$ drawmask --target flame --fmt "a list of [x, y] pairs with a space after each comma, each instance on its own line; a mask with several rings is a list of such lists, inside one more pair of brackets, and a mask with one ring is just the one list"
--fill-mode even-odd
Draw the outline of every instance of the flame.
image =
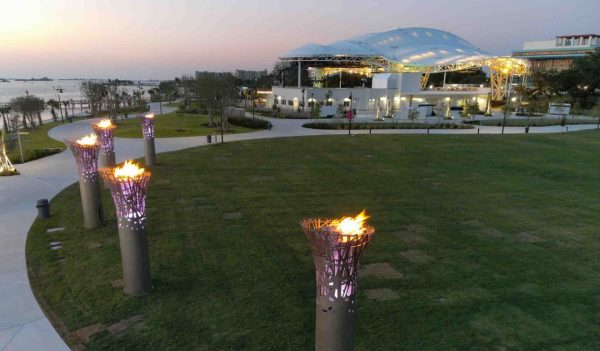
[[112, 127], [113, 125], [110, 119], [103, 119], [98, 123], [95, 125], [100, 128], [105, 129]]
[[133, 162], [128, 160], [120, 167], [116, 167], [114, 170], [114, 177], [124, 179], [129, 178], [135, 178], [140, 176], [145, 173], [145, 169], [141, 167], [137, 164]]
[[96, 144], [97, 144], [97, 138], [96, 134], [92, 133], [93, 134], [87, 135], [85, 136], [78, 140], [77, 139], [77, 144], [84, 146], [92, 146]]
[[152, 112], [151, 114], [147, 114], [143, 117], [148, 118], [154, 118], [155, 116]]
[[370, 217], [366, 215], [366, 210], [364, 210], [354, 217], [345, 217], [338, 219], [333, 220], [331, 224], [335, 231], [343, 235], [354, 236], [359, 236], [365, 233], [366, 229], [365, 222]]

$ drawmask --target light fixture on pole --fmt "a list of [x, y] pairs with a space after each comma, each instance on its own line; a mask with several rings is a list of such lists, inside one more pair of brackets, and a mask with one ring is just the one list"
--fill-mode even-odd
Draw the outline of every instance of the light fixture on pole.
[[119, 238], [123, 273], [124, 291], [127, 295], [136, 296], [146, 294], [152, 289], [147, 236], [146, 229], [146, 204], [147, 188], [151, 173], [131, 161], [127, 161], [123, 164], [115, 168], [104, 168], [100, 169], [101, 176], [110, 189], [115, 206], [118, 223]]
[[85, 228], [92, 229], [102, 227], [104, 219], [100, 193], [98, 169], [98, 154], [100, 146], [96, 135], [93, 133], [78, 140], [64, 140], [73, 154], [77, 162], [79, 173], [79, 180], [84, 222]]
[[141, 125], [143, 134], [145, 151], [145, 159], [146, 165], [151, 166], [156, 165], [156, 156], [154, 136], [155, 136], [155, 118], [154, 114], [147, 114], [141, 118]]
[[355, 299], [357, 291], [357, 278], [359, 257], [372, 238], [375, 231], [374, 228], [365, 224], [367, 217], [364, 211], [355, 217], [346, 217], [339, 219], [306, 219], [300, 223], [311, 246], [316, 272], [316, 324], [315, 351], [352, 351], [354, 346], [354, 327]]
[[114, 147], [114, 137], [113, 132], [116, 127], [111, 121], [110, 119], [104, 119], [99, 122], [92, 125], [93, 129], [100, 141], [99, 163], [104, 167], [113, 167], [116, 165], [116, 161]]

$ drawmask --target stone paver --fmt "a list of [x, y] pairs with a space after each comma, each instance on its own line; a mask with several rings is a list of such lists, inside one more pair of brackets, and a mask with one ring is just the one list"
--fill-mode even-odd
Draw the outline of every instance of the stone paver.
[[[43, 350], [47, 351], [68, 350], [67, 346], [53, 328], [39, 306], [32, 293], [28, 280], [25, 259], [25, 240], [30, 227], [37, 214], [35, 207], [36, 200], [43, 198], [51, 199], [64, 188], [77, 181], [76, 165], [69, 151], [17, 166], [22, 175], [11, 177], [0, 177], [0, 347], [1, 351], [20, 350]], [[226, 135], [225, 142], [270, 138], [321, 135], [344, 135], [347, 131], [314, 130], [301, 128], [308, 121], [288, 120], [272, 120], [273, 130], [242, 134]], [[156, 139], [157, 152], [168, 152], [197, 146], [206, 145], [206, 137], [170, 138]], [[77, 137], [92, 132], [88, 120], [59, 126], [49, 132], [50, 136], [58, 140]], [[143, 156], [143, 145], [141, 139], [117, 139], [115, 144], [118, 161]], [[427, 130], [374, 130], [372, 134], [424, 134]], [[430, 134], [477, 134], [477, 129], [470, 130], [431, 130]], [[532, 127], [529, 133], [560, 133], [562, 128], [558, 127]], [[480, 134], [500, 134], [501, 127], [480, 127]], [[596, 125], [578, 125], [569, 127], [569, 131], [593, 129]], [[506, 128], [506, 134], [524, 133], [524, 128]], [[368, 130], [356, 130], [353, 134], [369, 134]], [[158, 112], [157, 104], [151, 104], [152, 112]], [[167, 113], [173, 110], [163, 106], [163, 112]]]

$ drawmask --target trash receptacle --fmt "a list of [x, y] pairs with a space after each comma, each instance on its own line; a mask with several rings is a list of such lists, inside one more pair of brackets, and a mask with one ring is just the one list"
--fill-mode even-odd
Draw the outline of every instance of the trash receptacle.
[[38, 213], [38, 217], [41, 218], [49, 218], [50, 216], [50, 212], [49, 203], [47, 199], [41, 199], [37, 201], [37, 205], [36, 205]]
[[206, 136], [207, 140], [207, 142], [209, 145], [212, 141], [212, 134], [211, 136], [210, 134]]
[[528, 134], [529, 132], [529, 126], [525, 127], [525, 133]]

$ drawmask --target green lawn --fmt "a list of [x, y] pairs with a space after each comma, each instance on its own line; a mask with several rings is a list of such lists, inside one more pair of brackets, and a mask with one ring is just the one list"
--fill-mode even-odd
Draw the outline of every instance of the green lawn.
[[[22, 130], [21, 133], [27, 133], [21, 135], [21, 141], [23, 150], [23, 154], [25, 162], [31, 161], [37, 159], [59, 152], [65, 149], [67, 147], [61, 142], [50, 138], [47, 134], [49, 130], [62, 124], [61, 122], [46, 122], [46, 123], [33, 129]], [[12, 139], [8, 141], [8, 134], [5, 138], [8, 149], [8, 156], [11, 161], [16, 164], [21, 162], [18, 140], [15, 133], [12, 133]], [[77, 120], [81, 118], [76, 118], [73, 120]]]
[[[116, 223], [111, 197], [103, 190], [108, 223], [103, 230], [83, 231], [78, 186], [70, 186], [52, 201], [53, 218], [35, 222], [28, 236], [27, 253], [31, 281], [37, 296], [62, 320], [65, 334], [96, 323], [107, 325], [141, 313], [144, 321], [119, 334], [96, 333], [87, 350], [312, 350], [314, 339], [314, 270], [310, 249], [298, 223], [303, 217], [354, 214], [366, 207], [376, 231], [375, 237], [361, 259], [361, 264], [387, 263], [404, 276], [400, 279], [361, 276], [357, 301], [356, 350], [591, 350], [600, 345], [600, 236], [600, 197], [598, 193], [600, 133], [595, 131], [556, 135], [482, 136], [381, 136], [371, 135], [298, 138], [229, 143], [161, 155], [161, 165], [154, 168], [148, 196], [148, 228], [154, 291], [143, 298], [128, 298], [110, 282], [122, 277]], [[370, 299], [381, 290], [385, 290], [398, 298], [382, 301]], [[63, 241], [63, 250], [50, 251], [49, 241]], [[46, 228], [67, 227], [63, 233], [45, 234]]]
[[[212, 134], [215, 132], [220, 132], [220, 128], [212, 128], [205, 125], [210, 121], [207, 115], [184, 114], [175, 112], [170, 114], [158, 115], [155, 118], [155, 138], [183, 137], [198, 136]], [[141, 138], [142, 135], [139, 118], [131, 118], [117, 121], [118, 127], [115, 131], [115, 136], [125, 138]], [[229, 124], [228, 134], [235, 133], [240, 133], [256, 131], [252, 129], [236, 126]]]

